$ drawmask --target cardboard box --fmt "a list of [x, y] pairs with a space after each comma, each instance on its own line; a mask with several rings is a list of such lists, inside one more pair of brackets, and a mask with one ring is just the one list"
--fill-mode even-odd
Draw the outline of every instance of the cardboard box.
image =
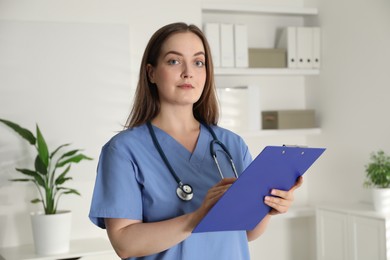
[[315, 119], [315, 111], [310, 109], [305, 109], [303, 110], [289, 110], [267, 111], [262, 111], [262, 129], [293, 129], [312, 128], [316, 128]]
[[287, 52], [286, 54], [286, 49], [276, 48], [272, 49], [262, 48], [249, 48], [248, 53], [249, 51], [249, 67], [256, 68], [287, 68], [286, 59]]

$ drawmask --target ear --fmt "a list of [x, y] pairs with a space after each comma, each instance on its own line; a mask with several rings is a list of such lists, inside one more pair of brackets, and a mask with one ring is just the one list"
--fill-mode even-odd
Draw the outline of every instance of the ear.
[[154, 80], [154, 69], [152, 65], [151, 64], [147, 64], [146, 67], [148, 78], [150, 82], [154, 84], [155, 83]]

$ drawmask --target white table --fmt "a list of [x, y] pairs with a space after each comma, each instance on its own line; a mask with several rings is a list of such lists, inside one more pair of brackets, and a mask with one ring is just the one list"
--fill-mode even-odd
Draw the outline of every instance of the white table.
[[74, 260], [83, 257], [104, 255], [105, 254], [115, 255], [114, 251], [111, 246], [109, 241], [103, 238], [91, 238], [87, 239], [72, 240], [70, 243], [70, 248], [69, 252], [63, 254], [55, 255], [38, 255], [35, 253], [34, 244], [16, 246], [14, 247], [6, 247], [0, 248], [0, 260], [51, 260], [55, 259], [62, 260], [68, 259], [69, 260]]

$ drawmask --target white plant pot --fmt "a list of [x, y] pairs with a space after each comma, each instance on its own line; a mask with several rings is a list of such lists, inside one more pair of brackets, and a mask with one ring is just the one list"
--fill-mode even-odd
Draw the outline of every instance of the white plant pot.
[[373, 188], [372, 191], [372, 196], [374, 208], [376, 211], [386, 213], [390, 213], [390, 188], [386, 188], [382, 189], [378, 188]]
[[42, 255], [47, 255], [60, 254], [65, 253], [69, 251], [70, 238], [71, 222], [71, 211], [57, 211], [56, 214], [49, 215], [45, 215], [43, 212], [31, 213], [31, 219], [35, 250], [37, 254]]

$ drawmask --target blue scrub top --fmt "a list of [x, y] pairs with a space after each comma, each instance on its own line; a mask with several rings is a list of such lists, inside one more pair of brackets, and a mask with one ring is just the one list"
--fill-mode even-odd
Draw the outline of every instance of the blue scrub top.
[[[192, 185], [195, 194], [191, 201], [183, 201], [176, 196], [177, 183], [165, 164], [154, 145], [146, 124], [135, 128], [125, 130], [117, 134], [103, 146], [98, 163], [97, 174], [89, 216], [92, 222], [101, 228], [105, 228], [104, 218], [124, 218], [152, 222], [170, 219], [194, 211], [199, 208], [208, 190], [221, 179], [216, 166], [210, 154], [210, 143], [213, 139], [211, 133], [202, 125], [195, 150], [191, 153], [167, 133], [153, 125], [158, 140], [165, 154], [176, 173], [183, 183]], [[128, 258], [132, 259], [183, 259], [188, 260], [195, 259], [212, 260], [219, 259], [230, 260], [249, 259], [248, 243], [245, 231], [228, 231], [224, 232], [195, 233], [182, 242], [159, 254], [138, 258]], [[239, 175], [249, 165], [252, 159], [247, 146], [241, 137], [226, 129], [216, 126], [212, 126], [217, 137], [228, 149], [231, 154]], [[224, 177], [234, 177], [230, 163], [220, 147], [216, 144], [217, 156]]]

